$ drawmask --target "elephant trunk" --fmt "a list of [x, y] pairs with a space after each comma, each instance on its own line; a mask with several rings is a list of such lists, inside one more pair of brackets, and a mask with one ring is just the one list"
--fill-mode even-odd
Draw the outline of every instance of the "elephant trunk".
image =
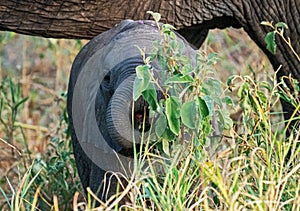
[[[147, 117], [149, 113], [148, 109], [148, 105], [145, 100], [141, 98], [134, 102], [133, 101], [133, 83], [136, 75], [131, 75], [124, 80], [118, 87], [115, 91], [108, 105], [107, 109], [106, 122], [108, 131], [111, 138], [114, 141], [124, 149], [133, 149], [133, 143], [138, 144], [141, 142], [141, 136], [143, 131], [141, 125], [144, 118], [144, 114], [146, 114], [146, 121], [144, 133], [145, 137], [149, 136], [147, 132], [150, 127], [149, 118]], [[131, 107], [134, 106], [134, 109]]]

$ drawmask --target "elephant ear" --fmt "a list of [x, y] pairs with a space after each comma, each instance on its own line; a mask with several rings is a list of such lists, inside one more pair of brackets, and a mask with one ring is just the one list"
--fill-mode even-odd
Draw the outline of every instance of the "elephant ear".
[[[135, 75], [135, 67], [139, 64], [143, 63], [140, 52], [136, 46], [146, 49], [146, 53], [151, 52], [155, 40], [161, 39], [161, 36], [156, 27], [154, 22], [148, 21], [142, 22], [128, 21], [124, 21], [111, 30], [98, 36], [83, 48], [76, 58], [72, 67], [71, 76], [68, 93], [68, 113], [70, 117], [70, 126], [72, 133], [72, 137], [74, 148], [74, 152], [77, 164], [82, 166], [84, 161], [78, 160], [78, 153], [84, 153], [87, 157], [89, 161], [106, 171], [112, 171], [126, 173], [131, 172], [131, 168], [133, 164], [132, 157], [121, 151], [133, 148], [133, 133], [137, 143], [140, 141], [140, 130], [132, 130], [131, 111], [132, 105], [132, 85]], [[196, 52], [184, 41], [187, 48], [186, 53], [190, 58]], [[108, 94], [103, 94], [104, 84], [109, 84], [108, 88], [113, 88], [112, 92]]]
[[[139, 65], [142, 62], [140, 53], [136, 46], [145, 47], [150, 50], [152, 45], [153, 40], [159, 39], [159, 35], [154, 27], [149, 25], [142, 25], [138, 22], [126, 20], [122, 22], [117, 26], [110, 30], [96, 37], [87, 44], [76, 57], [72, 67], [68, 91], [68, 103], [67, 108], [70, 120], [70, 129], [73, 143], [76, 162], [78, 167], [83, 166], [87, 169], [87, 163], [94, 164], [106, 171], [113, 171], [125, 173], [130, 172], [129, 166], [133, 158], [117, 153], [124, 147], [115, 142], [108, 136], [103, 131], [107, 131], [105, 123], [102, 130], [98, 128], [98, 121], [106, 122], [106, 111], [109, 101], [102, 103], [96, 100], [98, 94], [99, 99], [100, 86], [106, 76], [111, 70], [117, 71], [115, 67], [132, 57], [140, 57]], [[104, 114], [98, 110], [105, 110]], [[84, 175], [84, 171], [82, 171], [81, 175]], [[88, 178], [81, 178], [83, 180]]]

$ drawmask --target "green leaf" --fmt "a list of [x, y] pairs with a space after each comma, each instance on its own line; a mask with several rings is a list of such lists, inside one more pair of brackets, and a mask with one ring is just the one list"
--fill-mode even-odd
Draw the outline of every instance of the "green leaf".
[[165, 139], [162, 139], [162, 144], [163, 152], [164, 152], [168, 155], [170, 155], [169, 145], [169, 141]]
[[170, 129], [175, 135], [179, 135], [180, 127], [180, 118], [179, 120], [180, 114], [180, 104], [179, 99], [173, 96], [170, 96], [170, 97], [166, 99], [166, 114], [168, 122], [168, 124]]
[[[173, 40], [176, 40], [176, 36], [177, 37], [173, 30], [175, 30], [175, 27], [169, 24], [163, 24], [162, 27], [162, 32], [167, 35]], [[175, 45], [177, 45], [177, 42], [175, 42]]]
[[186, 75], [191, 73], [194, 69], [192, 66], [193, 65], [187, 64], [185, 65], [184, 65], [181, 71], [182, 73]]
[[267, 89], [270, 93], [272, 89], [272, 87], [270, 83], [266, 81], [263, 81], [259, 83], [259, 87], [260, 85], [261, 87]]
[[164, 140], [171, 141], [173, 141], [176, 137], [174, 133], [168, 128], [170, 127], [167, 127], [163, 134], [161, 138]]
[[157, 59], [160, 67], [164, 69], [164, 68], [166, 69], [170, 68], [168, 66], [168, 62], [167, 58], [162, 54], [164, 53], [159, 51], [157, 54]]
[[175, 83], [190, 83], [194, 81], [193, 77], [189, 75], [186, 75], [178, 74], [173, 76], [172, 76], [168, 78], [165, 82], [166, 84]]
[[264, 92], [260, 91], [256, 91], [258, 92], [256, 93], [260, 103], [263, 108], [266, 109], [267, 107], [267, 98]]
[[[212, 78], [208, 78], [205, 83], [202, 84], [202, 92], [206, 94], [203, 99], [204, 99], [209, 106], [211, 103], [211, 101], [213, 101], [220, 106], [221, 106], [222, 102], [220, 98], [220, 97], [222, 90], [220, 81]], [[210, 114], [212, 110], [213, 109], [210, 109]]]
[[248, 95], [249, 89], [250, 89], [250, 85], [248, 83], [244, 82], [240, 87], [241, 88], [239, 88], [237, 93], [238, 97], [243, 98]]
[[155, 22], [159, 22], [161, 18], [161, 15], [158, 13], [150, 11], [147, 11], [147, 13], [151, 15], [153, 18]]
[[222, 127], [222, 129], [227, 129], [227, 130], [233, 127], [233, 122], [231, 118], [230, 119], [230, 114], [229, 110], [225, 109], [223, 109], [218, 111], [218, 115], [219, 119], [220, 127]]
[[136, 67], [136, 75], [137, 75], [134, 81], [133, 90], [133, 96], [134, 100], [137, 100], [148, 87], [150, 82], [150, 66], [148, 65], [140, 65]]
[[290, 104], [292, 103], [292, 99], [284, 92], [280, 91], [276, 94], [279, 94], [280, 98], [284, 100], [286, 102]]
[[167, 24], [163, 24], [162, 28], [163, 30], [167, 30], [171, 31], [172, 30], [176, 30], [176, 29], [173, 25]]
[[288, 25], [286, 23], [282, 22], [279, 22], [276, 24], [275, 25], [276, 28], [288, 29]]
[[273, 31], [268, 33], [267, 34], [264, 40], [265, 40], [265, 42], [267, 45], [267, 49], [273, 54], [277, 53], [276, 52], [276, 46], [277, 46], [275, 42], [275, 36], [276, 32]]
[[[192, 64], [191, 59], [188, 57], [184, 55], [183, 55], [179, 57], [178, 60], [179, 62], [185, 66], [187, 66], [192, 69], [193, 68], [191, 64]], [[190, 72], [192, 71], [187, 71]]]
[[150, 71], [150, 66], [148, 65], [140, 65], [136, 67], [136, 74], [139, 79], [144, 79], [147, 75], [147, 78], [150, 78], [150, 74], [149, 69]]
[[257, 100], [257, 96], [256, 98], [255, 93], [252, 92], [252, 94], [249, 90], [248, 98], [249, 96], [248, 100], [249, 98], [249, 103], [251, 107], [256, 113], [256, 114], [261, 115], [262, 113], [260, 107], [261, 109], [259, 102]]
[[209, 108], [205, 100], [200, 97], [198, 97], [198, 105], [199, 111], [202, 117], [204, 118], [210, 114]]
[[217, 53], [214, 52], [210, 53], [207, 57], [207, 63], [208, 65], [212, 65], [216, 64], [217, 60]]
[[196, 127], [197, 113], [197, 106], [195, 101], [188, 101], [190, 102], [186, 102], [182, 105], [181, 112], [181, 117], [183, 124], [187, 126], [187, 127], [191, 129], [195, 129]]
[[234, 105], [234, 103], [232, 99], [230, 98], [232, 97], [226, 96], [222, 99], [222, 102], [226, 103], [228, 105]]
[[161, 113], [155, 123], [155, 132], [158, 137], [162, 137], [165, 132], [167, 128], [167, 121], [166, 116], [162, 113]]
[[21, 105], [25, 103], [29, 98], [27, 97], [25, 98], [24, 98], [15, 105], [15, 109], [16, 109]]
[[[173, 31], [169, 31], [171, 32], [168, 32], [168, 36], [173, 40], [176, 40], [177, 36], [176, 35]], [[176, 47], [177, 46], [177, 42], [175, 42]], [[176, 48], [174, 47], [173, 47], [174, 49]]]
[[228, 78], [227, 82], [227, 86], [229, 86], [230, 87], [235, 79], [237, 77], [235, 75], [232, 75]]
[[209, 60], [216, 58], [217, 54], [218, 53], [213, 52], [211, 53], [207, 56], [208, 61]]
[[157, 95], [156, 90], [154, 88], [153, 84], [151, 84], [153, 87], [142, 92], [142, 95], [144, 98], [148, 103], [152, 110], [154, 111], [156, 110], [158, 106]]

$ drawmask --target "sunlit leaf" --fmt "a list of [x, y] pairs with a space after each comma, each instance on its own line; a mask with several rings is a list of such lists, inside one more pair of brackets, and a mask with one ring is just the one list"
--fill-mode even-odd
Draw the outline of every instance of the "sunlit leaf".
[[286, 23], [282, 22], [279, 22], [276, 24], [275, 25], [276, 28], [288, 29], [288, 25]]
[[257, 91], [256, 93], [258, 98], [261, 105], [265, 108], [267, 107], [267, 98], [264, 92], [260, 91]]
[[261, 24], [266, 26], [270, 26], [271, 27], [272, 26], [272, 22], [266, 21], [262, 21]]
[[167, 128], [167, 121], [166, 116], [162, 113], [161, 113], [155, 123], [155, 132], [158, 137], [162, 137]]
[[270, 93], [272, 89], [272, 88], [270, 84], [270, 83], [267, 82], [267, 81], [263, 81], [258, 84], [263, 88], [266, 88]]
[[218, 117], [220, 125], [222, 128], [223, 129], [228, 130], [232, 128], [233, 126], [233, 122], [231, 118], [230, 119], [230, 114], [229, 110], [225, 109], [223, 109], [218, 111]]
[[151, 15], [153, 18], [155, 22], [159, 22], [161, 18], [161, 15], [158, 13], [150, 11], [147, 11], [147, 13]]
[[134, 100], [137, 100], [148, 87], [150, 82], [150, 66], [148, 65], [140, 65], [136, 67], [136, 75], [137, 75], [134, 82], [133, 89], [133, 96]]
[[275, 42], [275, 34], [277, 34], [273, 31], [268, 33], [267, 34], [265, 38], [265, 42], [267, 45], [267, 49], [273, 54], [277, 53], [276, 52], [276, 46], [277, 46]]
[[190, 83], [194, 81], [193, 77], [189, 75], [185, 75], [177, 74], [173, 76], [172, 76], [167, 79], [165, 83], [167, 84], [174, 83]]
[[180, 130], [180, 106], [179, 99], [173, 96], [171, 96], [167, 99], [166, 100], [166, 114], [168, 122], [169, 127], [172, 132], [176, 135], [178, 135]]
[[191, 59], [188, 57], [184, 55], [183, 55], [179, 57], [178, 60], [180, 63], [188, 66], [191, 68], [192, 68], [191, 63]]
[[198, 103], [199, 111], [202, 117], [204, 118], [210, 114], [209, 108], [205, 100], [200, 97], [198, 97]]
[[162, 136], [162, 139], [165, 140], [171, 141], [175, 139], [176, 138], [175, 134], [171, 131], [169, 127], [167, 127]]
[[157, 108], [158, 107], [157, 94], [156, 90], [155, 90], [153, 85], [151, 84], [152, 87], [147, 89], [141, 93], [144, 98], [148, 103], [152, 110], [155, 111]]
[[231, 97], [227, 96], [225, 96], [222, 100], [222, 102], [226, 103], [228, 105], [234, 105], [234, 103]]
[[197, 109], [197, 105], [196, 105], [195, 101], [188, 101], [190, 102], [186, 102], [182, 105], [181, 112], [181, 117], [183, 124], [189, 128], [194, 129], [196, 128], [197, 113], [198, 113]]
[[165, 139], [162, 139], [162, 144], [163, 152], [167, 154], [168, 155], [170, 155], [170, 149], [169, 151], [170, 146], [169, 148], [170, 144], [169, 146], [169, 141]]

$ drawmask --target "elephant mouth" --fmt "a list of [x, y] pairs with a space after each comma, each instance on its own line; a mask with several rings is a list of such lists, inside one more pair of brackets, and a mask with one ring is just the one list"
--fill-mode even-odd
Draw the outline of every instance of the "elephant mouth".
[[134, 121], [133, 124], [131, 123], [134, 127], [134, 130], [138, 131], [141, 133], [150, 131], [151, 125], [149, 114], [149, 106], [147, 102], [141, 97], [136, 101], [134, 103], [133, 120]]
[[143, 141], [142, 138], [146, 139], [149, 135], [149, 131], [151, 127], [149, 115], [148, 103], [141, 97], [135, 102], [133, 102], [133, 82], [135, 78], [135, 74], [125, 79], [118, 87], [115, 91], [109, 103], [107, 108], [106, 119], [106, 124], [107, 128], [110, 138], [110, 140], [116, 144], [121, 148], [120, 151], [126, 151], [126, 155], [129, 151], [129, 154], [133, 152], [134, 145], [139, 145]]
[[[115, 91], [109, 103], [107, 108], [106, 119], [106, 125], [111, 141], [119, 146], [118, 153], [128, 156], [133, 155], [133, 150], [135, 146], [138, 152], [143, 142], [147, 142], [151, 141], [150, 139], [151, 127], [155, 122], [154, 118], [150, 116], [149, 104], [144, 99], [141, 95], [134, 103], [133, 98], [133, 82], [135, 78], [135, 74], [125, 79], [118, 87]], [[156, 90], [158, 100], [162, 98], [161, 92]]]

